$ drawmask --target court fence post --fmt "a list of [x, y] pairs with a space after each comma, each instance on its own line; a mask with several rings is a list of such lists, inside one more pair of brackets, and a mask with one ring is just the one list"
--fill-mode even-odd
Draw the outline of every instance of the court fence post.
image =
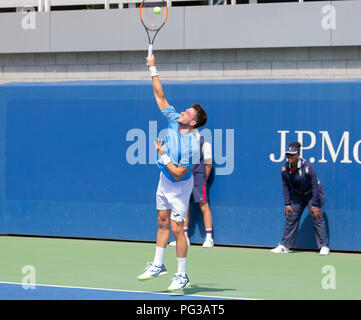
[[44, 6], [44, 10], [45, 12], [49, 12], [51, 9], [51, 0], [45, 0]]
[[44, 0], [38, 0], [38, 11], [41, 12], [43, 11], [44, 5]]

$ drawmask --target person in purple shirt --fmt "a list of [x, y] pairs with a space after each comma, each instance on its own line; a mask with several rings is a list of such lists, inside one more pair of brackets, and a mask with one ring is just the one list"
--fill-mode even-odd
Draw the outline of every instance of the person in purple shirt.
[[275, 248], [270, 251], [273, 253], [288, 253], [290, 248], [292, 248], [296, 240], [298, 228], [301, 216], [305, 208], [309, 208], [313, 225], [315, 230], [316, 241], [320, 255], [328, 255], [330, 251], [328, 247], [328, 238], [325, 223], [323, 216], [323, 211], [325, 196], [323, 186], [317, 177], [314, 167], [307, 161], [300, 157], [301, 144], [298, 142], [292, 142], [286, 151], [287, 161], [282, 167], [281, 172], [282, 179], [286, 221], [283, 235], [281, 243]]

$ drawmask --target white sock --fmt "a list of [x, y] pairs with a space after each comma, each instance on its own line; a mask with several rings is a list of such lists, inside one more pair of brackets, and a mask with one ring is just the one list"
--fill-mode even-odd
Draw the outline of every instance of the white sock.
[[188, 227], [184, 227], [184, 233], [187, 238], [188, 236]]
[[178, 265], [178, 269], [177, 273], [180, 274], [185, 275], [186, 273], [186, 260], [187, 258], [185, 257], [183, 258], [177, 258]]
[[206, 228], [206, 239], [212, 239], [212, 228]]
[[155, 257], [154, 255], [153, 265], [159, 266], [163, 265], [163, 261], [166, 248], [164, 248], [156, 246]]

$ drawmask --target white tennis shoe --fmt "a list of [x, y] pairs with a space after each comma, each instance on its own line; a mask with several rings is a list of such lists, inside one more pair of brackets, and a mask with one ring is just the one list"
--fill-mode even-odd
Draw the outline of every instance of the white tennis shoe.
[[319, 254], [324, 256], [329, 255], [330, 251], [330, 249], [328, 247], [324, 246], [320, 249]]
[[157, 277], [165, 275], [168, 273], [164, 265], [164, 264], [160, 266], [153, 265], [153, 263], [148, 262], [146, 268], [145, 267], [145, 272], [138, 276], [137, 279], [141, 281], [157, 278]]
[[212, 238], [209, 238], [205, 240], [202, 246], [202, 247], [207, 248], [212, 248], [214, 246], [214, 242]]
[[190, 285], [190, 282], [188, 277], [187, 274], [181, 275], [183, 274], [178, 274], [176, 273], [171, 284], [168, 288], [168, 291], [179, 291]]
[[[176, 245], [176, 241], [173, 241], [169, 243], [169, 246], [171, 246], [175, 247]], [[187, 245], [190, 246], [190, 239], [187, 237], [186, 236], [187, 241]]]
[[289, 249], [286, 247], [280, 244], [277, 247], [271, 250], [272, 253], [281, 254], [285, 254], [289, 253]]

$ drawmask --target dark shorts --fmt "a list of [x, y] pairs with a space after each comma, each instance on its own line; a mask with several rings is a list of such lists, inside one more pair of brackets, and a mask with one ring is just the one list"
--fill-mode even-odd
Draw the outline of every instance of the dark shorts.
[[208, 194], [207, 185], [205, 184], [203, 185], [194, 185], [191, 196], [190, 201], [192, 201], [192, 200], [196, 203], [208, 203], [208, 197], [207, 192]]

